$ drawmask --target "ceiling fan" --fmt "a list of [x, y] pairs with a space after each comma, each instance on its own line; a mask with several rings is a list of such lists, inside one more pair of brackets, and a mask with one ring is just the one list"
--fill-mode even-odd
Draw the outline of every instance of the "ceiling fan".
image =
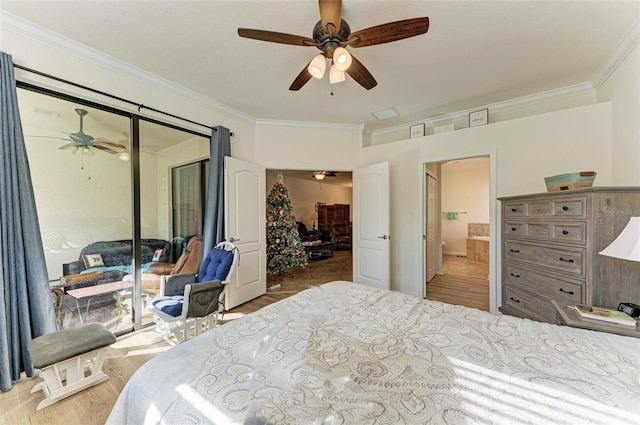
[[317, 171], [312, 173], [312, 177], [316, 179], [317, 180], [322, 180], [326, 177], [337, 177], [338, 172], [334, 171]]
[[238, 28], [238, 35], [247, 38], [277, 43], [312, 47], [316, 47], [323, 52], [313, 58], [294, 80], [288, 90], [296, 91], [303, 87], [312, 77], [322, 78], [326, 68], [326, 59], [331, 60], [330, 83], [344, 81], [344, 71], [363, 87], [368, 90], [376, 86], [377, 82], [365, 66], [349, 53], [345, 47], [359, 48], [387, 43], [413, 37], [427, 32], [429, 25], [429, 17], [424, 17], [402, 20], [379, 25], [351, 33], [349, 25], [342, 17], [342, 0], [319, 0], [320, 21], [317, 22], [313, 30], [313, 38], [271, 31], [245, 28]]
[[79, 149], [85, 154], [94, 155], [94, 149], [103, 151], [112, 154], [116, 154], [119, 152], [114, 149], [127, 149], [124, 145], [106, 140], [101, 138], [95, 138], [83, 132], [83, 119], [88, 113], [88, 111], [80, 108], [76, 108], [75, 111], [80, 117], [80, 128], [78, 132], [68, 134], [69, 138], [64, 140], [69, 140], [70, 142], [60, 147], [59, 149], [70, 150], [74, 153]]

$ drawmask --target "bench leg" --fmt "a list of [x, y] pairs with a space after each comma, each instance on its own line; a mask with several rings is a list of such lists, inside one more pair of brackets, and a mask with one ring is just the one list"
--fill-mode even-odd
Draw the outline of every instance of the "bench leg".
[[106, 352], [106, 346], [71, 358], [46, 367], [41, 370], [40, 374], [44, 381], [34, 386], [30, 393], [42, 390], [45, 395], [45, 399], [38, 404], [37, 411], [75, 393], [109, 379], [109, 376], [102, 372], [102, 368]]

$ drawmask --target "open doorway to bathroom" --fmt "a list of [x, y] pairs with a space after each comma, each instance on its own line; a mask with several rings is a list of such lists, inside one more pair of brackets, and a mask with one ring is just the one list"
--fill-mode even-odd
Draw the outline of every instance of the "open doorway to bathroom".
[[426, 244], [425, 257], [426, 298], [457, 304], [460, 304], [489, 311], [490, 301], [489, 297], [490, 231], [490, 158], [485, 156], [425, 164], [425, 213]]

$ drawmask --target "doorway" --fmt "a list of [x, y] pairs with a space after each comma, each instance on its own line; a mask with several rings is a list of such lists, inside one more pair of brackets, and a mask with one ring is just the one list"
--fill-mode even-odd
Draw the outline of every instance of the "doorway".
[[424, 265], [425, 289], [424, 294], [426, 298], [483, 309], [490, 311], [490, 285], [491, 239], [491, 164], [489, 156], [454, 159], [424, 164], [424, 182], [425, 252]]
[[[301, 282], [305, 285], [334, 280], [351, 280], [353, 271], [351, 243], [333, 243], [331, 228], [334, 221], [346, 224], [350, 236], [353, 218], [352, 171], [334, 171], [266, 169], [265, 193], [267, 197], [281, 173], [284, 185], [287, 189], [292, 209], [291, 214], [299, 229], [304, 229], [303, 242], [319, 242], [318, 249], [309, 248], [309, 252], [315, 254], [307, 267], [301, 270], [290, 270], [289, 276], [277, 279], [270, 275], [267, 278], [267, 285], [270, 291], [287, 290], [291, 282]], [[330, 251], [326, 245], [331, 245]]]

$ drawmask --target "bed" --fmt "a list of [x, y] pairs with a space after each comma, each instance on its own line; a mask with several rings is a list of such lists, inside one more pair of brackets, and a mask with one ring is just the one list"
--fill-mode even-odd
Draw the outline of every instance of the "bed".
[[333, 282], [300, 293], [217, 328], [165, 352], [143, 365], [125, 386], [108, 419], [107, 424], [478, 424], [640, 424], [640, 339], [535, 322], [432, 301], [348, 282]]

